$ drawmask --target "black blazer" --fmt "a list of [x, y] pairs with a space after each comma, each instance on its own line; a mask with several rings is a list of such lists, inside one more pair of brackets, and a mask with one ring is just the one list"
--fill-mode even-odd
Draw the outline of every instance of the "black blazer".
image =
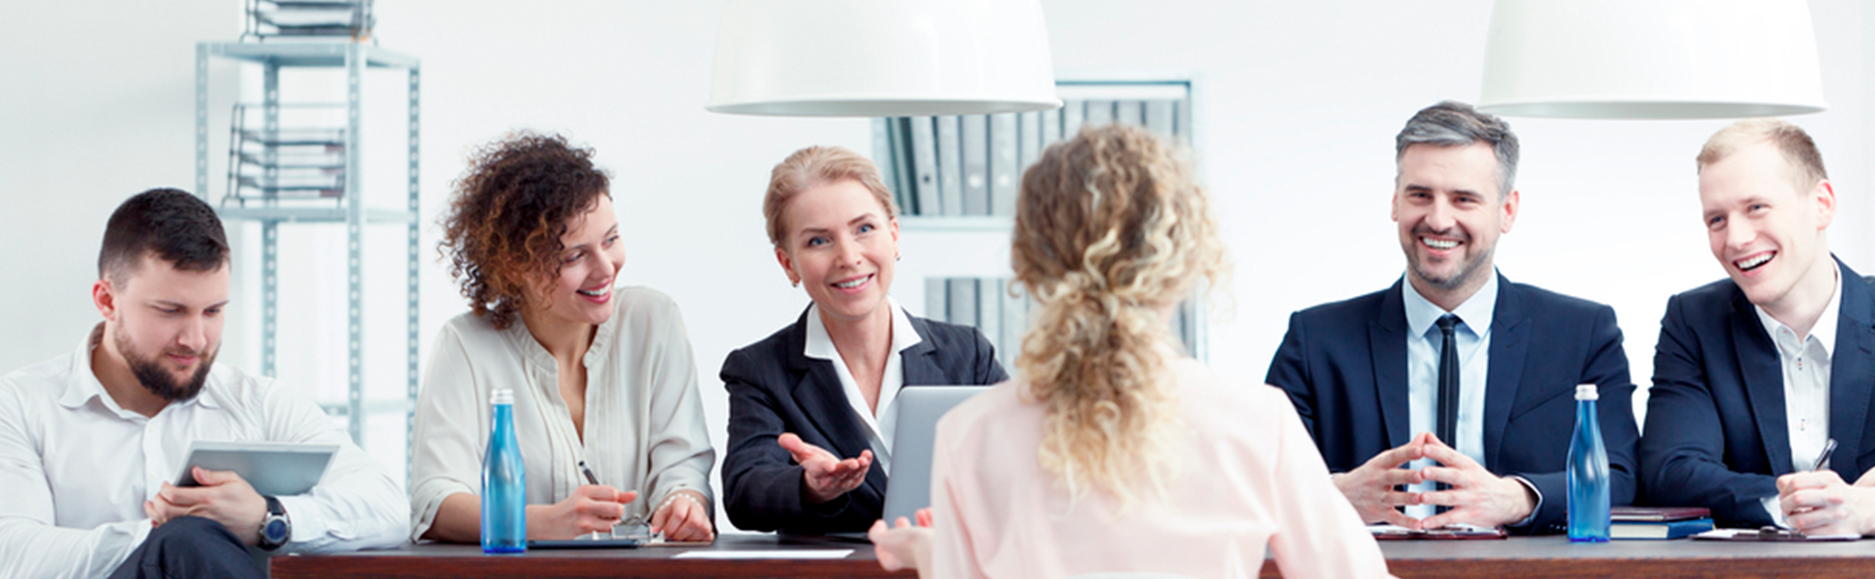
[[[1706, 506], [1721, 526], [1762, 526], [1772, 522], [1759, 499], [1778, 494], [1774, 478], [1791, 472], [1792, 459], [1788, 431], [1781, 360], [1753, 305], [1732, 280], [1724, 279], [1670, 298], [1657, 344], [1646, 426], [1640, 449], [1648, 499], [1655, 504]], [[1875, 465], [1875, 428], [1865, 427], [1875, 410], [1870, 392], [1875, 391], [1875, 293], [1866, 279], [1839, 262], [1842, 287], [1829, 386], [1829, 433], [1839, 444], [1829, 466], [1850, 484]]]
[[[826, 504], [809, 507], [800, 499], [804, 471], [777, 442], [777, 437], [787, 431], [842, 458], [851, 458], [870, 448], [861, 422], [848, 403], [832, 362], [804, 356], [807, 311], [793, 324], [756, 343], [730, 353], [720, 373], [730, 397], [729, 440], [722, 466], [725, 509], [736, 527], [747, 530], [805, 533], [862, 532], [881, 517], [888, 477], [875, 463], [861, 486]], [[1009, 378], [996, 360], [993, 348], [976, 328], [932, 321], [907, 315], [922, 341], [902, 353], [903, 385], [981, 385], [997, 383]]]
[[[1510, 282], [1500, 275], [1492, 326], [1483, 423], [1484, 468], [1500, 476], [1519, 475], [1532, 482], [1543, 498], [1532, 522], [1519, 532], [1552, 533], [1566, 530], [1566, 464], [1575, 418], [1574, 385], [1593, 382], [1599, 386], [1599, 424], [1610, 466], [1612, 505], [1629, 505], [1637, 495], [1636, 443], [1638, 432], [1631, 409], [1632, 384], [1614, 311], [1608, 306]], [[1401, 281], [1384, 291], [1296, 312], [1265, 380], [1286, 390], [1332, 472], [1348, 472], [1381, 452], [1410, 442], [1406, 332]]]

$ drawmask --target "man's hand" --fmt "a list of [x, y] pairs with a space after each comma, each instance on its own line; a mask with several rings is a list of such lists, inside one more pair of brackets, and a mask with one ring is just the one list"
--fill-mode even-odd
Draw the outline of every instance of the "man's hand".
[[871, 450], [864, 450], [858, 458], [841, 460], [826, 450], [805, 442], [793, 433], [784, 433], [778, 439], [778, 443], [792, 455], [794, 461], [804, 467], [803, 499], [814, 505], [826, 503], [862, 485], [872, 462]]
[[1399, 468], [1405, 464], [1424, 456], [1424, 442], [1416, 439], [1407, 444], [1380, 453], [1356, 469], [1334, 477], [1333, 482], [1347, 500], [1354, 506], [1365, 523], [1383, 522], [1409, 528], [1416, 528], [1419, 521], [1400, 512], [1394, 507], [1414, 504], [1415, 493], [1395, 490], [1396, 486], [1416, 484], [1422, 481], [1420, 471]]
[[676, 542], [700, 542], [711, 541], [714, 537], [712, 525], [700, 494], [693, 491], [684, 490], [675, 492], [654, 512], [650, 525], [650, 530], [655, 533], [662, 533], [667, 541]]
[[610, 533], [623, 516], [626, 503], [636, 500], [638, 493], [631, 491], [620, 491], [607, 485], [583, 485], [561, 502], [550, 505], [534, 505], [527, 507], [527, 530], [530, 539], [565, 540], [595, 532]]
[[245, 481], [232, 471], [213, 471], [194, 466], [191, 474], [200, 486], [185, 488], [163, 483], [155, 497], [145, 503], [144, 507], [154, 526], [160, 526], [172, 519], [183, 516], [197, 516], [213, 520], [221, 524], [247, 545], [252, 546], [258, 544], [261, 522], [266, 514], [266, 501]]
[[1793, 528], [1807, 535], [1863, 535], [1875, 531], [1875, 478], [1866, 472], [1853, 487], [1846, 483], [1832, 469], [1788, 474], [1778, 478], [1779, 503], [1788, 524]]
[[1431, 466], [1420, 470], [1425, 480], [1444, 483], [1452, 487], [1446, 490], [1422, 493], [1417, 496], [1417, 504], [1449, 506], [1452, 510], [1420, 520], [1420, 528], [1429, 529], [1460, 523], [1491, 527], [1514, 524], [1528, 518], [1535, 507], [1536, 499], [1526, 485], [1512, 478], [1496, 476], [1467, 456], [1446, 445], [1427, 432], [1420, 440], [1425, 443], [1425, 456], [1446, 466]]

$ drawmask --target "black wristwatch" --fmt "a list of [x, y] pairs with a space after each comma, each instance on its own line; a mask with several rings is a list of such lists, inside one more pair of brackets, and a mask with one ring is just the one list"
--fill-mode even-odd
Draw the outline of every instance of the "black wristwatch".
[[291, 537], [291, 524], [283, 505], [275, 496], [263, 496], [267, 505], [267, 514], [261, 521], [258, 547], [267, 551], [274, 551], [285, 545]]

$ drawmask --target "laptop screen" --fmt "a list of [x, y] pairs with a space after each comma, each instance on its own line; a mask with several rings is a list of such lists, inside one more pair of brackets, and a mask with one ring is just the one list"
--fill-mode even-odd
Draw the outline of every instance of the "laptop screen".
[[918, 509], [930, 506], [931, 473], [936, 424], [941, 417], [963, 401], [986, 390], [989, 386], [905, 386], [896, 394], [897, 417], [892, 451], [892, 472], [888, 486], [883, 510], [884, 518], [888, 523], [901, 516], [912, 520]]

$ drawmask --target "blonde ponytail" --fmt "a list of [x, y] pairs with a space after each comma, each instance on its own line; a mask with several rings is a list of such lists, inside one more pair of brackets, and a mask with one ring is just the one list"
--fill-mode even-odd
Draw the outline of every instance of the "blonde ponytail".
[[1162, 492], [1166, 475], [1176, 470], [1177, 401], [1165, 372], [1164, 349], [1173, 342], [1161, 312], [1176, 304], [1201, 277], [1216, 286], [1229, 267], [1203, 192], [1192, 179], [1190, 167], [1158, 138], [1138, 127], [1113, 125], [1085, 129], [1072, 140], [1052, 145], [1024, 175], [1011, 248], [1017, 280], [1041, 305], [1016, 364], [1030, 385], [1026, 395], [1048, 408], [1038, 460], [1078, 499], [1089, 487], [1111, 492], [1125, 504], [1134, 500], [1133, 479], [1143, 474], [1149, 491]]

